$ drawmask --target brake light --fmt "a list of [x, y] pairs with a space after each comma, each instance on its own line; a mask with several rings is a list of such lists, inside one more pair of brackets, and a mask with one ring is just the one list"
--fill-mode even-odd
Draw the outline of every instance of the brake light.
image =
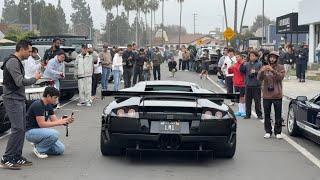
[[213, 116], [213, 112], [209, 110], [208, 110], [204, 112], [201, 117], [202, 120], [217, 119], [222, 119], [223, 117], [223, 113], [220, 111], [216, 111]]
[[125, 113], [126, 112], [122, 109], [118, 109], [117, 111], [117, 115], [120, 117], [123, 117]]

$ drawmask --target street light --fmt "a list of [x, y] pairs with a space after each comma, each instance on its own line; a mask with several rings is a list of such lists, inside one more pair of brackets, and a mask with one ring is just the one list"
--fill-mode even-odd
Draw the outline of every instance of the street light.
[[92, 41], [92, 27], [84, 23], [79, 23], [75, 25], [74, 26], [74, 34], [75, 32], [75, 27], [81, 25], [82, 25], [86, 26], [89, 30], [90, 41], [91, 39]]

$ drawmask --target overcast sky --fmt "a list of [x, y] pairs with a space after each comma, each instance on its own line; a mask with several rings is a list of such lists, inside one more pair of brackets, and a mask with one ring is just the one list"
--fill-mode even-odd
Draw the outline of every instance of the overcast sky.
[[[182, 25], [186, 27], [188, 32], [193, 33], [193, 13], [197, 13], [196, 27], [196, 31], [202, 33], [207, 33], [217, 27], [222, 27], [223, 19], [223, 0], [185, 0], [183, 7]], [[292, 12], [298, 12], [298, 4], [300, 0], [265, 0], [265, 15], [273, 19], [279, 16]], [[179, 24], [179, 6], [176, 0], [168, 0], [165, 4], [165, 24]], [[101, 6], [100, 0], [85, 0], [90, 4], [95, 28], [100, 29], [105, 20], [106, 15], [104, 10]], [[251, 25], [258, 14], [262, 14], [262, 0], [248, 0], [247, 10], [244, 21], [244, 25]], [[229, 26], [233, 27], [234, 5], [234, 0], [226, 0], [227, 4], [227, 11]], [[62, 0], [63, 6], [67, 17], [67, 21], [70, 22], [70, 15], [73, 10], [71, 6], [71, 0]], [[245, 0], [238, 0], [239, 6], [239, 25]], [[160, 23], [161, 19], [161, 7], [156, 16], [156, 24]], [[58, 0], [44, 0], [48, 3], [57, 4]], [[4, 0], [0, 0], [0, 12], [2, 15], [2, 11]], [[131, 22], [135, 13], [131, 11]]]

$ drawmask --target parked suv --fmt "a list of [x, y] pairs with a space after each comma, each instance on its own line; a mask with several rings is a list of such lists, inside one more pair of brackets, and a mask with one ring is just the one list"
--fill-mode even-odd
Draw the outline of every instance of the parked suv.
[[[65, 78], [61, 80], [60, 89], [61, 96], [61, 100], [67, 100], [71, 99], [78, 90], [78, 84], [75, 78], [74, 77], [74, 62], [77, 56], [76, 49], [75, 47], [61, 46], [61, 49], [66, 53], [65, 66]], [[4, 46], [0, 47], [0, 66], [1, 66], [5, 58], [7, 58], [11, 53], [12, 55], [15, 51], [15, 46]], [[44, 57], [45, 51], [51, 47], [50, 45], [33, 45], [33, 47], [37, 47], [38, 51], [40, 57]], [[0, 71], [0, 79], [2, 79], [2, 71]]]

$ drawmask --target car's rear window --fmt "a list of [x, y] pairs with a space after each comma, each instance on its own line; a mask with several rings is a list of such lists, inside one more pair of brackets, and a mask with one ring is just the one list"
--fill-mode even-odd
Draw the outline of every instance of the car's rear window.
[[145, 91], [170, 91], [187, 92], [193, 92], [191, 86], [187, 86], [171, 85], [147, 85], [145, 89]]

